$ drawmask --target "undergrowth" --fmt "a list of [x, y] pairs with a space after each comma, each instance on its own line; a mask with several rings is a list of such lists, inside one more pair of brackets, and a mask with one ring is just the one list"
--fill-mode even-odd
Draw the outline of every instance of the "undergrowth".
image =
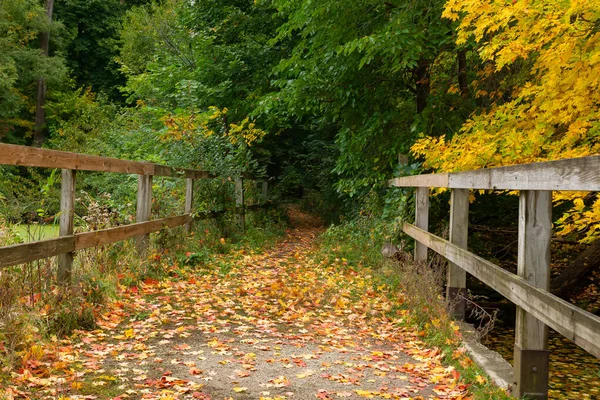
[[483, 371], [472, 362], [461, 345], [461, 334], [458, 326], [449, 312], [451, 306], [443, 296], [444, 288], [445, 265], [437, 258], [428, 265], [415, 263], [407, 253], [398, 253], [398, 259], [385, 259], [381, 251], [384, 244], [398, 239], [392, 225], [373, 218], [361, 217], [352, 221], [330, 227], [321, 237], [317, 254], [318, 261], [333, 263], [350, 268], [362, 267], [372, 272], [375, 278], [374, 283], [375, 287], [385, 287], [391, 304], [390, 313], [407, 315], [405, 323], [418, 329], [419, 335], [429, 345], [440, 349], [447, 364], [453, 366], [460, 372], [462, 380], [471, 385], [470, 391], [476, 399], [511, 399], [504, 391], [492, 384]]

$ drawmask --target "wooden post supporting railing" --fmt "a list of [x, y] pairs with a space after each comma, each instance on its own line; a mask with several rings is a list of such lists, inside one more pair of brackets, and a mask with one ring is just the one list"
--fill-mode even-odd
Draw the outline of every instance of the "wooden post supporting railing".
[[[184, 214], [191, 214], [193, 205], [194, 187], [194, 179], [188, 178], [186, 180], [186, 194]], [[192, 230], [192, 222], [185, 224], [185, 232], [189, 234]]]
[[240, 176], [235, 179], [235, 220], [239, 230], [243, 233], [245, 230], [245, 221], [244, 198], [244, 193], [243, 178]]
[[[138, 180], [137, 206], [136, 211], [136, 222], [144, 222], [150, 220], [151, 213], [152, 191], [152, 175], [139, 175]], [[138, 251], [142, 256], [146, 253], [149, 242], [149, 234], [145, 234], [137, 238], [137, 247]]]
[[[428, 230], [429, 220], [429, 187], [416, 187], [415, 212], [415, 225], [420, 228], [426, 231]], [[415, 242], [414, 257], [415, 261], [427, 262], [427, 253], [428, 249], [426, 245], [425, 245], [417, 241]]]
[[262, 184], [262, 202], [265, 203], [268, 201], [268, 181], [263, 181]]
[[[59, 230], [59, 236], [61, 237], [73, 235], [74, 231], [74, 211], [75, 197], [76, 175], [76, 171], [69, 169], [62, 169], [61, 192], [60, 207]], [[73, 252], [63, 253], [58, 255], [58, 268], [57, 279], [60, 285], [64, 286], [70, 284], [74, 256]]]
[[[548, 291], [550, 282], [550, 250], [552, 222], [552, 191], [520, 191], [518, 255], [518, 275], [536, 287]], [[514, 362], [516, 385], [516, 398], [524, 397], [530, 399], [548, 399], [549, 368], [548, 335], [548, 327], [530, 314], [524, 311], [521, 307], [517, 307], [514, 356]]]
[[[449, 237], [450, 242], [462, 248], [467, 248], [468, 235], [469, 189], [452, 189], [451, 194], [450, 228]], [[465, 318], [466, 299], [465, 301], [466, 289], [466, 271], [450, 261], [447, 270], [447, 299], [453, 307], [453, 313], [456, 318], [461, 320]]]

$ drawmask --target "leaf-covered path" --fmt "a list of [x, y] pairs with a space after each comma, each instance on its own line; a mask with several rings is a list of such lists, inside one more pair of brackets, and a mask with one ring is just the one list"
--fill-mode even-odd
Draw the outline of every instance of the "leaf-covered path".
[[458, 372], [440, 365], [440, 352], [427, 348], [419, 339], [419, 333], [402, 325], [403, 315], [389, 316], [391, 305], [383, 287], [377, 287], [368, 271], [348, 268], [342, 259], [332, 265], [317, 264], [312, 260], [313, 242], [321, 230], [313, 224], [304, 223], [291, 230], [281, 242], [263, 254], [239, 254], [223, 258], [219, 267], [214, 265], [184, 279], [161, 282], [148, 281], [140, 287], [127, 290], [100, 320], [101, 329], [79, 335], [78, 339], [56, 343], [51, 361], [35, 364], [16, 378], [12, 392], [33, 398], [110, 399], [232, 399], [444, 398], [463, 398], [467, 388], [458, 381]]

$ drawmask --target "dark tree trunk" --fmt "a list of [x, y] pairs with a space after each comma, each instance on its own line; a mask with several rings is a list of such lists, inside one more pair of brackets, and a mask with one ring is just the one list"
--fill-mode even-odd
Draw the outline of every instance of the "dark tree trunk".
[[458, 66], [458, 80], [461, 96], [467, 99], [469, 90], [468, 88], [467, 73], [467, 69], [466, 50], [459, 50], [457, 54]]
[[416, 97], [417, 113], [421, 113], [426, 107], [428, 98], [430, 91], [430, 61], [426, 59], [422, 58], [418, 60], [418, 65], [413, 69], [412, 73], [415, 84], [416, 90]]
[[[47, 132], [45, 126], [45, 109], [44, 109], [46, 97], [46, 92], [47, 90], [45, 77], [40, 77], [38, 81], [35, 124], [34, 139], [34, 146], [42, 146], [47, 137]], [[46, 58], [49, 54], [49, 40], [50, 32], [40, 32], [40, 48]], [[54, 0], [46, 0], [45, 7], [48, 20], [50, 23], [52, 20], [53, 8], [54, 4]]]
[[574, 293], [574, 291], [580, 287], [582, 278], [586, 277], [592, 271], [600, 269], [600, 240], [596, 240], [592, 245], [577, 257], [575, 261], [554, 279], [551, 283], [551, 292], [562, 298], [567, 298]]

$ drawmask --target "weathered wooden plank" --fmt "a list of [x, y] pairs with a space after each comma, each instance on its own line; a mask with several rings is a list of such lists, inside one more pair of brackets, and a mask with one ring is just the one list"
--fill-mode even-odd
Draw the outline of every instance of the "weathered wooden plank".
[[262, 202], [266, 203], [268, 200], [268, 181], [263, 181], [262, 184], [261, 188], [261, 192]]
[[150, 163], [123, 160], [112, 158], [86, 155], [82, 154], [23, 146], [4, 144], [0, 144], [0, 164], [24, 166], [67, 169], [109, 172], [115, 172], [135, 174], [145, 174], [153, 172], [155, 166]]
[[[550, 248], [552, 232], [552, 191], [520, 191], [518, 255], [518, 275], [535, 287], [548, 291], [550, 284]], [[545, 324], [517, 305], [516, 317], [514, 359], [516, 386], [515, 396], [519, 398], [523, 397], [539, 399], [546, 399], [548, 395], [549, 367], [548, 338], [548, 329]]]
[[196, 180], [203, 179], [209, 179], [214, 178], [217, 176], [207, 171], [193, 170], [188, 169], [184, 169], [180, 171], [182, 172], [184, 177], [188, 179], [192, 179]]
[[80, 250], [114, 243], [131, 238], [149, 234], [167, 228], [171, 228], [184, 225], [192, 221], [192, 217], [186, 214], [178, 216], [127, 225], [115, 228], [111, 228], [97, 231], [82, 233], [75, 235], [75, 250]]
[[[429, 187], [416, 187], [415, 210], [415, 225], [426, 231], [428, 230], [429, 214]], [[414, 256], [415, 261], [427, 262], [427, 247], [420, 242], [415, 243]]]
[[593, 355], [600, 358], [600, 318], [557, 297], [544, 290], [537, 288], [523, 279], [478, 256], [447, 241], [408, 223], [404, 223], [402, 231], [459, 266], [482, 281], [512, 302]]
[[[450, 242], [462, 248], [467, 248], [468, 236], [469, 194], [469, 190], [465, 189], [452, 189], [451, 196], [450, 225]], [[453, 313], [456, 318], [462, 320], [465, 316], [466, 300], [465, 302], [466, 290], [466, 272], [458, 266], [450, 262], [447, 269], [447, 299], [454, 305]]]
[[396, 178], [388, 181], [388, 186], [405, 187], [432, 187], [466, 189], [503, 190], [539, 190], [562, 191], [600, 191], [600, 155], [579, 158], [567, 159], [478, 170], [452, 173], [428, 174]]
[[[193, 205], [194, 193], [194, 179], [187, 178], [186, 181], [186, 196], [185, 203], [184, 214], [191, 214]], [[185, 225], [185, 229], [186, 233], [190, 233], [192, 229], [192, 221]]]
[[[152, 189], [152, 175], [140, 175], [138, 179], [137, 205], [136, 208], [136, 222], [144, 222], [149, 220], [151, 215]], [[149, 243], [149, 234], [143, 234], [137, 240], [137, 247], [140, 254], [144, 254]]]
[[[59, 230], [59, 236], [62, 237], [73, 235], [74, 229], [75, 198], [76, 176], [76, 171], [67, 169], [62, 169], [61, 192], [60, 207]], [[73, 251], [58, 255], [58, 263], [57, 279], [60, 285], [68, 285], [71, 279], [72, 268], [74, 255], [72, 252]]]
[[146, 162], [134, 161], [75, 153], [8, 144], [0, 144], [0, 164], [22, 166], [79, 170], [147, 175], [181, 177], [197, 179], [206, 179], [216, 177], [206, 171], [201, 171], [186, 169], [174, 168]]
[[75, 240], [73, 236], [65, 237], [8, 246], [0, 248], [0, 268], [3, 268], [33, 261], [71, 252], [75, 250]]
[[244, 200], [244, 191], [243, 178], [239, 177], [235, 179], [235, 220], [237, 225], [241, 232], [245, 232], [245, 223]]
[[388, 181], [388, 186], [399, 187], [448, 187], [449, 173], [442, 173], [440, 174], [428, 174], [408, 176], [396, 178], [392, 179]]
[[188, 215], [182, 215], [173, 217], [133, 224], [115, 228], [83, 233], [52, 239], [8, 246], [4, 247], [0, 247], [0, 268], [8, 267], [79, 250], [114, 243], [138, 236], [156, 232], [166, 228], [171, 228], [184, 225], [192, 220], [192, 217]]
[[456, 173], [451, 173], [449, 177], [449, 188], [514, 190], [538, 190], [561, 191], [600, 191], [600, 156], [585, 157], [503, 167]]

